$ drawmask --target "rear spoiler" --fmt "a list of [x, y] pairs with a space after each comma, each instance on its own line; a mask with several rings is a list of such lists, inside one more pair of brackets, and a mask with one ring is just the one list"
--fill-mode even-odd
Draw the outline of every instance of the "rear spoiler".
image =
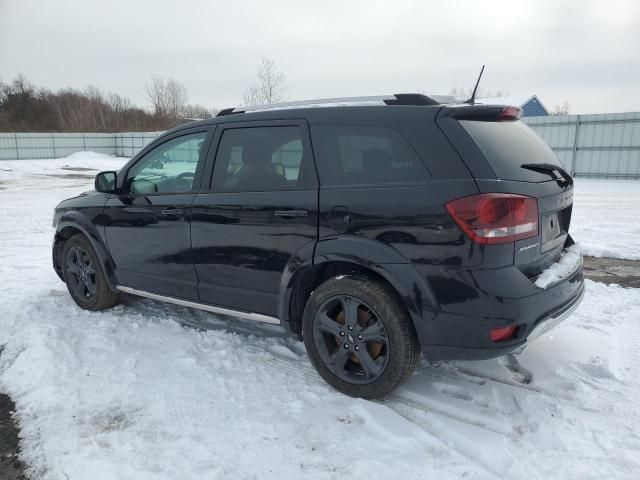
[[492, 105], [451, 105], [443, 108], [439, 116], [444, 117], [454, 118], [458, 120], [487, 121], [497, 122], [504, 121], [515, 121], [520, 119], [522, 115], [522, 109], [516, 106]]

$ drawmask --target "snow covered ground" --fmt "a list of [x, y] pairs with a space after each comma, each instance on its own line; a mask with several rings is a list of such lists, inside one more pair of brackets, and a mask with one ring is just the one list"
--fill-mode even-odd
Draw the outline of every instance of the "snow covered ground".
[[574, 238], [581, 243], [583, 254], [598, 257], [609, 257], [633, 260], [640, 260], [640, 180], [609, 180], [576, 178], [575, 183], [574, 207], [572, 214], [571, 233]]
[[[179, 479], [388, 478], [409, 479], [578, 478], [583, 479], [640, 478], [640, 349], [640, 291], [587, 282], [587, 296], [575, 315], [531, 345], [519, 358], [520, 366], [503, 361], [422, 364], [409, 382], [385, 402], [371, 402], [344, 397], [331, 389], [313, 371], [302, 345], [273, 326], [222, 320], [206, 313], [131, 297], [111, 311], [92, 313], [77, 309], [50, 266], [51, 212], [58, 201], [91, 187], [94, 172], [82, 168], [115, 169], [125, 160], [78, 154], [74, 158], [48, 161], [0, 162], [0, 390], [14, 398], [22, 437], [22, 455], [37, 479]], [[618, 198], [640, 199], [640, 182], [577, 180], [573, 234], [590, 254], [600, 244], [603, 252], [628, 256], [638, 254], [639, 214]], [[205, 332], [180, 325], [206, 321], [211, 329]]]

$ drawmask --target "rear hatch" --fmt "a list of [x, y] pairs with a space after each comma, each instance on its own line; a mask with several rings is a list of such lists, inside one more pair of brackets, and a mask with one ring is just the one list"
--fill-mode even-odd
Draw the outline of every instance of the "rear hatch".
[[514, 262], [529, 278], [533, 278], [558, 259], [565, 247], [573, 243], [569, 235], [573, 197], [573, 181], [550, 148], [525, 124], [519, 120], [520, 110], [514, 107], [463, 106], [459, 107], [444, 107], [438, 119], [438, 124], [461, 155], [475, 179], [481, 194], [496, 193], [535, 198], [537, 202], [537, 231], [533, 228], [526, 234], [514, 239]]

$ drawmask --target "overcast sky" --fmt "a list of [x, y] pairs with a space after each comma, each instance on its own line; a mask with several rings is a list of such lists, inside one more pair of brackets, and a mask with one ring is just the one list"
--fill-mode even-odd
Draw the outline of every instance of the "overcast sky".
[[243, 93], [254, 80], [256, 67], [263, 56], [273, 59], [287, 78], [289, 100], [402, 92], [448, 93], [452, 86], [471, 88], [482, 63], [487, 65], [481, 86], [488, 90], [504, 90], [513, 95], [537, 94], [548, 108], [569, 99], [572, 113], [640, 111], [640, 2], [636, 0], [568, 1], [410, 1], [394, 0], [376, 1], [320, 0], [214, 1], [0, 0], [0, 79], [7, 82], [21, 72], [36, 85], [56, 89], [70, 86], [81, 89], [89, 85], [128, 96], [135, 104], [148, 105], [143, 86], [153, 74], [173, 77], [187, 87], [190, 102], [212, 107], [241, 105]]

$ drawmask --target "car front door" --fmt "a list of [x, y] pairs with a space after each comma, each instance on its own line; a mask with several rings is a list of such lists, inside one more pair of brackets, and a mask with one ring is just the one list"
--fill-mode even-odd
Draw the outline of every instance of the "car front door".
[[239, 310], [276, 316], [281, 276], [291, 258], [303, 247], [313, 248], [317, 239], [317, 218], [318, 185], [317, 176], [311, 151], [307, 124], [303, 121], [274, 121], [270, 122], [245, 122], [226, 125], [218, 130], [213, 143], [218, 145], [215, 157], [211, 192], [197, 194], [192, 207], [192, 241], [194, 260], [199, 281], [198, 290], [202, 302]]
[[177, 133], [145, 152], [122, 173], [120, 193], [109, 198], [105, 206], [105, 234], [110, 252], [115, 264], [118, 283], [122, 286], [179, 298], [197, 300], [197, 280], [191, 252], [189, 221], [190, 207], [200, 183], [207, 147], [211, 136], [206, 127]]

